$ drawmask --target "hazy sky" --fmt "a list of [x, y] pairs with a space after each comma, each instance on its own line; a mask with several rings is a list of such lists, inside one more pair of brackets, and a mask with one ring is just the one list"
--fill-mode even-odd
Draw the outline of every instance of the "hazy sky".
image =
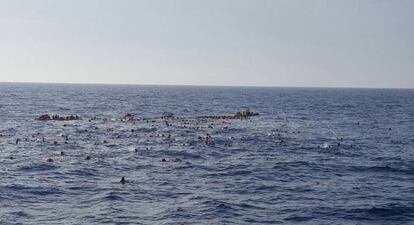
[[355, 87], [399, 87], [414, 88], [414, 0], [214, 0], [18, 0], [0, 0], [0, 81], [110, 83], [161, 84], [232, 85]]

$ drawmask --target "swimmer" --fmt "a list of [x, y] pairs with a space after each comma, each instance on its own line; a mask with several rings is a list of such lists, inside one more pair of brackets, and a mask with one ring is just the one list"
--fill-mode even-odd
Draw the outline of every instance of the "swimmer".
[[84, 159], [89, 160], [92, 158], [89, 156], [90, 155], [86, 156], [86, 158]]
[[47, 162], [53, 162], [54, 160], [53, 159], [49, 157], [47, 160]]
[[125, 184], [126, 182], [125, 177], [122, 177], [120, 181], [121, 184]]
[[17, 138], [15, 143], [16, 143], [17, 146], [18, 144], [19, 143], [21, 139], [19, 138]]

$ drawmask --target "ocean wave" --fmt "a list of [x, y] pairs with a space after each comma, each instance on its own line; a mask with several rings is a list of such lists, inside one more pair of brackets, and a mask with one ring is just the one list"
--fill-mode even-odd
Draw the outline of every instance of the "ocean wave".
[[409, 175], [413, 175], [414, 173], [414, 167], [405, 167], [399, 166], [401, 167], [391, 166], [386, 165], [384, 166], [352, 166], [351, 169], [353, 171], [363, 172], [390, 173], [396, 173]]
[[44, 171], [55, 170], [59, 167], [53, 164], [41, 163], [31, 163], [33, 164], [25, 165], [20, 167], [19, 170], [27, 172], [35, 172]]
[[359, 208], [348, 210], [349, 214], [368, 220], [380, 220], [384, 219], [394, 221], [392, 220], [405, 221], [414, 221], [414, 204], [389, 203], [390, 204], [377, 205], [363, 208]]

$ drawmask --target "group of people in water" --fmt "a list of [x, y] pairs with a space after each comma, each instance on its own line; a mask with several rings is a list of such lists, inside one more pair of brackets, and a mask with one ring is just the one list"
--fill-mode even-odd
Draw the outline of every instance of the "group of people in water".
[[[210, 120], [224, 120], [218, 124], [225, 123], [225, 121], [237, 119], [245, 119], [251, 116], [257, 116], [259, 113], [253, 113], [248, 110], [231, 115], [218, 115], [208, 116], [186, 117], [177, 117], [172, 113], [165, 113], [159, 117], [148, 119], [136, 117], [134, 114], [128, 113], [119, 119], [120, 122], [130, 122], [135, 125], [137, 121], [147, 122], [151, 124], [150, 127], [154, 127], [154, 123], [159, 123], [158, 127], [164, 123], [170, 131], [177, 128], [190, 129], [194, 128], [194, 131], [198, 133], [202, 130], [213, 130], [213, 122]], [[81, 117], [76, 115], [62, 116], [56, 114], [52, 115], [44, 114], [35, 119], [41, 121], [66, 121], [81, 120]], [[45, 137], [45, 135], [38, 132], [37, 134], [33, 134], [31, 138], [16, 139], [15, 144], [18, 145], [22, 141], [33, 141], [41, 143], [45, 143], [49, 142]], [[167, 134], [161, 133], [147, 135], [147, 142], [149, 138], [162, 138], [172, 143], [176, 140], [168, 131]], [[57, 146], [71, 143], [68, 134], [61, 134], [60, 136], [65, 140], [54, 139], [50, 140], [52, 144]], [[204, 134], [195, 139], [203, 142], [207, 145], [214, 145], [210, 132]], [[161, 158], [161, 162], [180, 162], [181, 158], [176, 157]], [[181, 144], [184, 146], [192, 146], [196, 140]], [[51, 163], [56, 160], [52, 157], [48, 157], [45, 161]], [[123, 176], [120, 182], [124, 184], [128, 181]], [[60, 157], [66, 156], [63, 150], [59, 152]], [[86, 160], [91, 160], [90, 154], [83, 157]], [[137, 128], [130, 129], [131, 133], [137, 133]], [[92, 122], [99, 119], [94, 117], [87, 121]], [[107, 145], [109, 141], [105, 140], [102, 140], [102, 144]], [[106, 131], [112, 133], [113, 128], [107, 128]], [[68, 124], [64, 123], [62, 127], [66, 127]], [[109, 119], [102, 119], [106, 123]], [[139, 148], [134, 148], [137, 153]], [[147, 151], [152, 147], [146, 147]], [[207, 126], [202, 129], [201, 126]], [[99, 129], [96, 126], [94, 130]], [[231, 146], [226, 144], [223, 146]]]
[[59, 121], [64, 121], [77, 120], [81, 120], [81, 117], [77, 116], [78, 115], [61, 116], [60, 116], [56, 114], [51, 116], [48, 114], [44, 114], [37, 118], [37, 120], [44, 121], [54, 120]]

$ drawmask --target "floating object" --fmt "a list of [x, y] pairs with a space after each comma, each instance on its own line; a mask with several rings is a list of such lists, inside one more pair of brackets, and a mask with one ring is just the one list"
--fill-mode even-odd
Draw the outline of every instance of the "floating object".
[[328, 143], [326, 143], [326, 142], [322, 144], [321, 148], [325, 149], [330, 147]]
[[133, 121], [138, 119], [135, 119], [135, 115], [130, 113], [128, 113], [122, 117], [121, 120], [122, 121]]
[[137, 153], [139, 149], [135, 147], [133, 147], [129, 149], [129, 151]]
[[176, 157], [174, 158], [164, 158], [160, 161], [165, 162], [180, 162], [181, 160], [181, 159]]

